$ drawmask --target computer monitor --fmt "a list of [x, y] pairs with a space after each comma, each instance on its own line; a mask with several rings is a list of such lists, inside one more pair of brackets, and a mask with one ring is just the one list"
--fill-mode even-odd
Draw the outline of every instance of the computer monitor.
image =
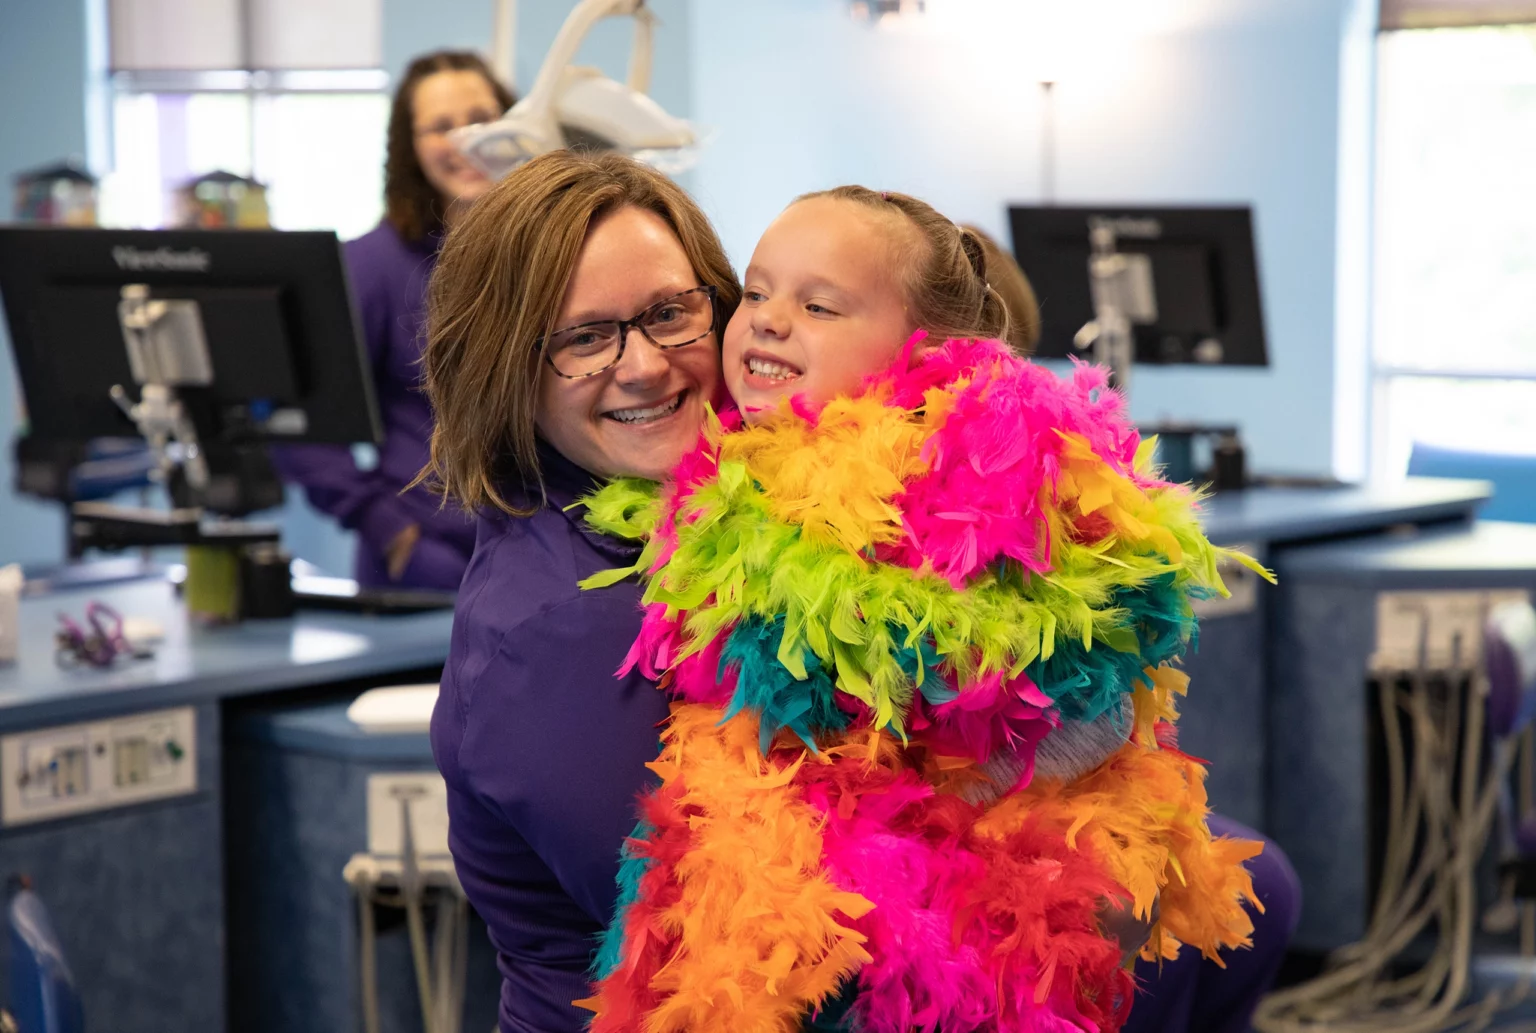
[[335, 233], [246, 230], [157, 231], [0, 227], [0, 290], [33, 438], [71, 442], [137, 435], [136, 426], [112, 399], [113, 386], [121, 386], [132, 400], [139, 395], [120, 316], [125, 287], [142, 284], [149, 299], [195, 301], [211, 375], [176, 390], [204, 443], [255, 444], [266, 442], [377, 443], [382, 436], [369, 365]]
[[1141, 271], [1149, 271], [1157, 318], [1151, 322], [1132, 321], [1135, 362], [1267, 366], [1267, 352], [1250, 207], [1142, 207], [1100, 205], [1090, 206], [1009, 207], [1014, 254], [1032, 284], [1040, 304], [1042, 331], [1036, 354], [1042, 357], [1090, 356], [1075, 348], [1074, 335], [1096, 316], [1089, 272], [1090, 232], [1097, 225], [1108, 225], [1118, 253], [1147, 256]]

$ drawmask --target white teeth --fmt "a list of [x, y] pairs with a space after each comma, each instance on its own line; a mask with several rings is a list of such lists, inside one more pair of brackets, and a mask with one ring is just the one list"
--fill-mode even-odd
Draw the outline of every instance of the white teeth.
[[641, 408], [612, 411], [606, 415], [620, 422], [630, 424], [644, 422], [670, 414], [677, 409], [681, 402], [682, 394], [680, 393], [663, 404], [649, 408]]
[[799, 376], [800, 372], [792, 367], [773, 361], [757, 357], [750, 357], [747, 363], [748, 368], [752, 373], [769, 379], [782, 380], [794, 379]]

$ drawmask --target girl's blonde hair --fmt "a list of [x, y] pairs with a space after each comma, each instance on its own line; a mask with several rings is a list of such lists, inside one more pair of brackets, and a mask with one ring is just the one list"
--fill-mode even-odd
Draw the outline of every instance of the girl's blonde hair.
[[424, 385], [435, 414], [428, 466], [416, 477], [470, 510], [488, 506], [519, 516], [530, 513], [509, 503], [502, 486], [519, 483], [536, 496], [541, 484], [536, 445], [535, 420], [541, 374], [540, 342], [552, 332], [589, 227], [607, 213], [630, 206], [655, 213], [673, 229], [701, 284], [716, 288], [715, 348], [741, 297], [740, 284], [708, 219], [683, 190], [656, 170], [624, 156], [556, 151], [524, 163], [477, 201], [447, 235], [429, 288], [427, 338], [423, 356]]
[[1000, 294], [990, 287], [984, 245], [974, 232], [956, 225], [924, 201], [903, 193], [874, 191], [862, 186], [849, 185], [802, 195], [795, 202], [821, 198], [851, 202], [891, 219], [907, 231], [897, 251], [907, 309], [916, 326], [939, 338], [1008, 338], [1010, 314]]

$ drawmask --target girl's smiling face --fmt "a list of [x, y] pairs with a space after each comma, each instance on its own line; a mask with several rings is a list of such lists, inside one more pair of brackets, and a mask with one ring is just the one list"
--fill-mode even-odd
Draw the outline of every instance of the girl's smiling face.
[[802, 395], [818, 406], [838, 395], [853, 393], [865, 377], [882, 371], [894, 361], [915, 329], [902, 294], [902, 269], [916, 241], [899, 220], [842, 200], [816, 197], [794, 203], [771, 224], [758, 243], [744, 279], [743, 301], [726, 328], [723, 345], [723, 368], [728, 389], [750, 423], [758, 411], [775, 409], [781, 399]]

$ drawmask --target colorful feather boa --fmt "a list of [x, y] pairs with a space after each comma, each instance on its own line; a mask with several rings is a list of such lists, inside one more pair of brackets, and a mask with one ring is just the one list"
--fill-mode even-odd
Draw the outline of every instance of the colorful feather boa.
[[[1118, 1030], [1130, 1006], [1130, 978], [1097, 916], [1110, 901], [1155, 924], [1145, 955], [1171, 956], [1183, 941], [1207, 954], [1246, 943], [1252, 926], [1241, 902], [1256, 903], [1243, 862], [1259, 844], [1210, 838], [1201, 764], [1173, 747], [1174, 698], [1186, 685], [1173, 666], [1196, 636], [1191, 600], [1225, 592], [1216, 569], [1223, 554], [1200, 533], [1194, 492], [1160, 480], [1102, 371], [1079, 365], [1068, 381], [1010, 355], [1000, 342], [951, 341], [914, 364], [915, 336], [894, 368], [815, 412], [799, 401], [753, 428], [727, 413], [680, 464], [667, 486], [618, 480], [584, 500], [591, 526], [647, 542], [638, 566], [588, 579], [595, 588], [638, 572], [646, 577], [644, 626], [625, 664], [659, 680], [678, 699], [655, 768], [662, 779], [625, 851], [619, 907], [596, 963], [595, 1030], [861, 1031]], [[1035, 744], [1132, 713], [1125, 744], [1077, 778], [1030, 778]], [[999, 769], [1015, 781], [975, 793]]]

